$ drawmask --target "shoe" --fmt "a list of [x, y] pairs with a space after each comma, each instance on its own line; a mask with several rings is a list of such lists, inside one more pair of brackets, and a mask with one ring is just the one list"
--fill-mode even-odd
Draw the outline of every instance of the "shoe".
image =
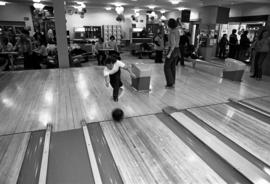
[[165, 87], [166, 89], [170, 89], [174, 88], [174, 85], [166, 85]]
[[256, 75], [251, 75], [250, 78], [256, 78]]

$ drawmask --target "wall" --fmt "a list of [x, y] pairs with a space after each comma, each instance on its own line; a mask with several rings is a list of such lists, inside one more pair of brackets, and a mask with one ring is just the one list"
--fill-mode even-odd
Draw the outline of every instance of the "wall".
[[[25, 22], [26, 26], [32, 27], [31, 28], [31, 32], [30, 33], [32, 36], [33, 32], [33, 24], [32, 17], [30, 9], [30, 6], [21, 4], [15, 4], [11, 3], [4, 6], [0, 6], [0, 21], [23, 21]], [[24, 19], [24, 17], [28, 17], [29, 19], [28, 21], [24, 21]]]
[[87, 13], [84, 16], [84, 18], [80, 18], [80, 15], [76, 14], [71, 15], [67, 14], [66, 13], [67, 25], [67, 29], [68, 31], [69, 29], [71, 38], [73, 38], [74, 32], [74, 28], [77, 27], [89, 26], [93, 25], [97, 26], [108, 25], [121, 25], [123, 33], [124, 39], [129, 37], [129, 28], [131, 28], [131, 21], [127, 16], [125, 22], [120, 22], [122, 23], [117, 22], [116, 19], [117, 15], [114, 10], [108, 11], [104, 9], [95, 9], [89, 8], [91, 9], [87, 9]]
[[230, 17], [248, 16], [263, 15], [270, 15], [270, 4], [256, 4], [248, 3], [250, 4], [237, 5], [231, 6]]

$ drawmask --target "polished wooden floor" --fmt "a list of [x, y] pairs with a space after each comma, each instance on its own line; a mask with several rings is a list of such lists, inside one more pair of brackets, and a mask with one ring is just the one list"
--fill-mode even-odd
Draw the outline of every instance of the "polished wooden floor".
[[61, 131], [80, 127], [79, 123], [83, 118], [88, 122], [94, 122], [107, 120], [111, 120], [111, 112], [113, 108], [118, 107], [124, 109], [126, 117], [137, 116], [161, 112], [161, 109], [167, 106], [173, 106], [179, 109], [201, 106], [226, 102], [228, 98], [245, 99], [261, 97], [270, 95], [270, 81], [267, 77], [263, 82], [252, 81], [248, 79], [242, 83], [232, 82], [214, 76], [188, 67], [177, 69], [177, 78], [175, 90], [166, 90], [163, 72], [163, 65], [152, 65], [151, 94], [140, 93], [133, 90], [130, 86], [130, 79], [128, 75], [123, 72], [122, 78], [125, 84], [124, 94], [117, 104], [111, 100], [112, 88], [106, 88], [102, 74], [102, 67], [78, 68], [13, 72], [1, 73], [0, 80], [0, 135], [32, 131], [35, 130], [44, 129], [48, 123], [52, 123], [55, 131]]
[[[178, 67], [175, 89], [170, 90], [164, 89], [165, 81], [163, 73], [163, 64], [154, 64], [148, 60], [125, 59], [126, 63], [144, 62], [150, 65], [152, 69], [151, 78], [151, 93], [145, 93], [137, 92], [130, 87], [130, 78], [127, 73], [122, 72], [122, 77], [125, 87], [124, 93], [117, 104], [111, 100], [112, 89], [105, 86], [103, 76], [103, 67], [96, 66], [81, 68], [27, 71], [0, 73], [0, 183], [16, 183], [31, 131], [45, 129], [48, 123], [53, 124], [53, 132], [57, 132], [81, 128], [80, 120], [84, 120], [88, 123], [102, 122], [100, 124], [124, 182], [129, 184], [152, 183], [227, 183], [215, 172], [192, 150], [161, 122], [154, 116], [168, 106], [172, 106], [178, 109], [191, 109], [190, 112], [196, 115], [242, 147], [255, 156], [270, 165], [269, 152], [269, 143], [264, 141], [269, 139], [269, 126], [258, 120], [247, 116], [225, 105], [229, 98], [241, 100], [257, 105], [266, 110], [269, 106], [270, 88], [270, 78], [266, 77], [260, 82], [250, 79], [246, 73], [242, 83], [224, 80], [216, 75], [221, 69], [197, 65], [196, 69], [189, 67]], [[120, 125], [110, 123], [112, 108], [121, 107], [128, 118]], [[218, 124], [219, 120], [225, 124]], [[240, 131], [236, 130], [240, 127]]]

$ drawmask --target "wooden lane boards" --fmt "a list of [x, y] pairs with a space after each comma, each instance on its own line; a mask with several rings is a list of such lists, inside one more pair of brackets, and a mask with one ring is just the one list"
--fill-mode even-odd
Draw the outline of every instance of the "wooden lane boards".
[[216, 173], [197, 155], [184, 143], [154, 115], [151, 116], [148, 116], [128, 119], [118, 124], [111, 122], [102, 122], [101, 126], [117, 166], [123, 179], [124, 183], [132, 184], [167, 183], [216, 183], [227, 183]]
[[17, 184], [39, 184], [39, 180], [41, 164], [42, 159], [43, 149], [45, 138], [45, 134], [46, 132], [47, 131], [44, 130], [40, 131], [32, 132], [30, 138], [24, 158], [24, 159], [17, 182]]
[[218, 131], [243, 148], [264, 162], [268, 165], [270, 165], [270, 141], [269, 143], [270, 137], [270, 125], [263, 122], [257, 119], [227, 105], [218, 105], [204, 108], [193, 109], [187, 110], [192, 113], [198, 117], [206, 123]]
[[[123, 184], [123, 181], [120, 174], [118, 169], [115, 163], [109, 147], [106, 139], [101, 128], [99, 123], [92, 123], [88, 125], [87, 126], [90, 137], [92, 145], [92, 148], [94, 151], [95, 158], [96, 161], [93, 162], [97, 162], [98, 168], [96, 168], [99, 172], [102, 179], [102, 183], [107, 184]], [[92, 169], [94, 169], [93, 167], [92, 165]], [[93, 163], [92, 161], [91, 164]]]
[[259, 183], [269, 184], [270, 183], [270, 179], [269, 175], [262, 171], [257, 167], [250, 162], [235, 151], [230, 147], [224, 143], [215, 136], [206, 130], [191, 119], [187, 116], [181, 112], [177, 112], [179, 113], [173, 113], [171, 116], [175, 119], [182, 125], [195, 135], [203, 142], [218, 154], [231, 165], [240, 172], [247, 178], [252, 182], [256, 184]]
[[259, 120], [265, 123], [270, 124], [270, 112], [269, 114], [266, 112], [251, 105], [246, 104], [243, 102], [233, 100], [229, 100], [231, 101], [226, 104], [244, 113], [254, 117]]
[[[209, 167], [210, 167], [221, 177], [228, 183], [248, 184], [252, 183], [238, 171], [234, 168], [214, 151], [206, 145], [199, 139], [187, 129], [176, 121], [176, 120], [169, 116], [167, 112], [165, 113], [167, 114], [162, 113], [155, 115], [169, 128], [188, 146], [205, 162], [206, 162]], [[173, 111], [172, 113], [168, 113], [170, 114], [174, 113]]]
[[261, 112], [259, 113], [263, 113], [263, 114], [268, 116], [269, 118], [270, 116], [270, 97], [266, 97], [262, 98], [246, 100], [243, 100], [239, 102], [243, 104], [241, 105], [243, 105], [247, 106], [251, 108], [256, 108], [254, 109]]
[[90, 163], [82, 129], [76, 129], [60, 132], [53, 132], [51, 136], [51, 140], [50, 147], [48, 167], [47, 180], [46, 184], [68, 183], [84, 184], [86, 183], [93, 184], [95, 183]]
[[30, 133], [24, 133], [22, 134], [18, 134], [5, 136], [1, 136], [0, 139], [0, 183], [3, 184], [12, 184], [16, 183], [19, 175], [20, 170], [27, 147], [28, 141], [29, 141]]
[[224, 135], [213, 128], [193, 114], [187, 111], [183, 111], [184, 116], [185, 115], [192, 120], [202, 127], [210, 133], [216, 137], [221, 141], [232, 149], [240, 155], [246, 159], [260, 169], [262, 172], [269, 173], [268, 168], [270, 168], [268, 165], [259, 159], [243, 148], [234, 142]]

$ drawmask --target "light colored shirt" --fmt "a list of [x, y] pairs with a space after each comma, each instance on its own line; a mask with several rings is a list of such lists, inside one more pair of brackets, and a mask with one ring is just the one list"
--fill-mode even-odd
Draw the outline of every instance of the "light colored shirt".
[[155, 50], [163, 50], [164, 48], [164, 40], [161, 38], [163, 37], [157, 36], [154, 38], [154, 41], [158, 43], [159, 45], [159, 46], [155, 44]]
[[118, 52], [118, 48], [117, 43], [116, 41], [109, 41], [107, 44], [109, 48], [113, 49]]
[[95, 51], [97, 52], [101, 49], [105, 49], [106, 47], [105, 43], [101, 43], [97, 42], [95, 45]]
[[180, 38], [180, 34], [178, 30], [178, 28], [174, 28], [176, 29], [170, 30], [168, 37], [169, 47], [174, 48], [178, 48], [179, 46]]
[[116, 73], [117, 73], [120, 68], [124, 68], [126, 66], [125, 63], [124, 63], [121, 61], [117, 60], [114, 64], [112, 69], [111, 70], [106, 67], [104, 69], [104, 76], [107, 76], [112, 75]]

